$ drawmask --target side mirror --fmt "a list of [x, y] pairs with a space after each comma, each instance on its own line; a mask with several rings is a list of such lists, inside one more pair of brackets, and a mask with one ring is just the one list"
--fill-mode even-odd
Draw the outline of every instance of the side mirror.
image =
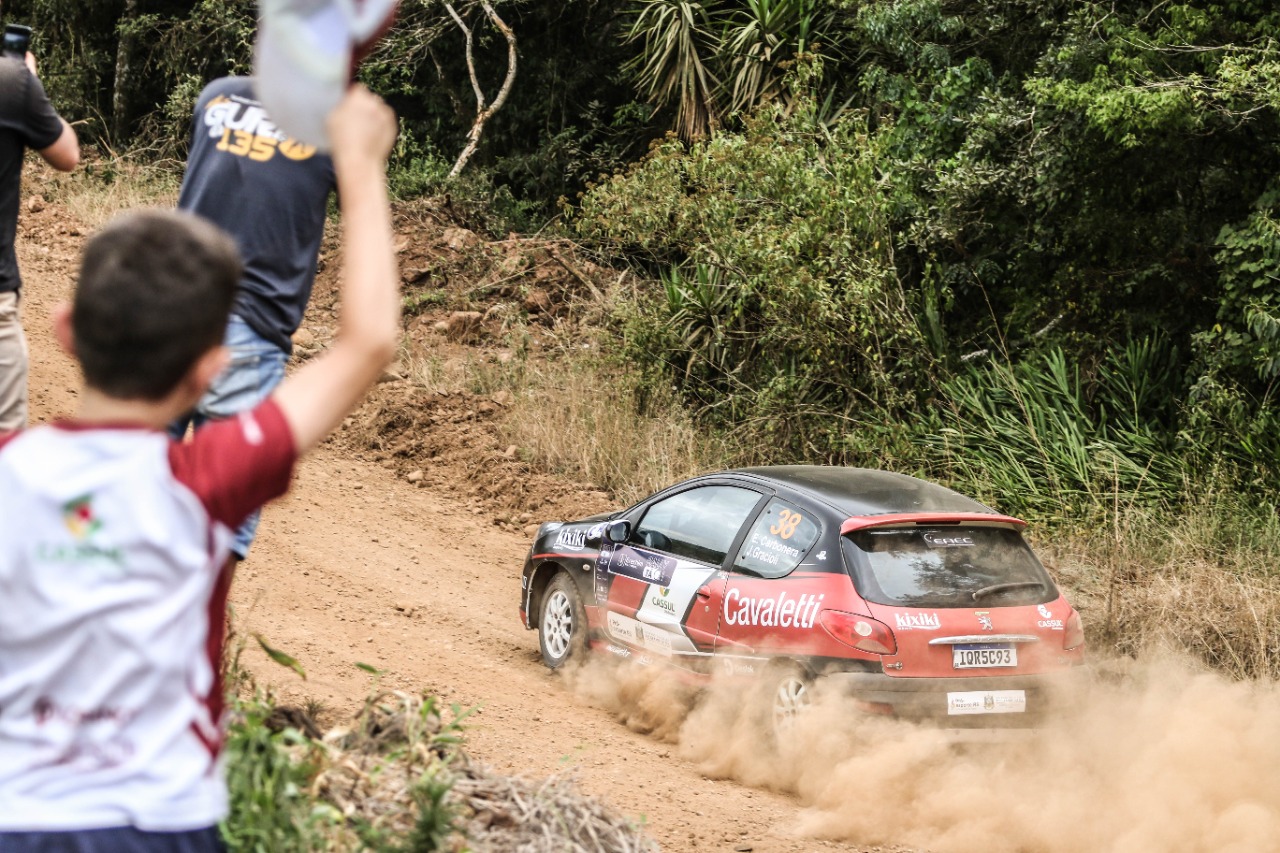
[[605, 528], [605, 538], [610, 542], [617, 544], [625, 543], [630, 537], [632, 529], [631, 523], [624, 519], [609, 522]]

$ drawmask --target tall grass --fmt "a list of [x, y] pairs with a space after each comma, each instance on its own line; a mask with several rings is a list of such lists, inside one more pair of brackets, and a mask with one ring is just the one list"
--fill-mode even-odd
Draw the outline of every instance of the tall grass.
[[1012, 364], [999, 362], [966, 369], [943, 384], [940, 395], [948, 401], [934, 421], [914, 429], [916, 449], [894, 457], [996, 507], [1028, 518], [1073, 601], [1080, 605], [1095, 651], [1125, 655], [1154, 644], [1192, 653], [1209, 666], [1239, 677], [1280, 677], [1280, 523], [1275, 492], [1257, 488], [1258, 469], [1245, 470], [1210, 444], [1193, 442], [1179, 427], [1187, 413], [1177, 409], [1186, 392], [1175, 386], [1177, 353], [1163, 340], [1144, 339], [1117, 350], [1087, 372], [1056, 348]]
[[1132, 507], [1116, 509], [1106, 525], [1059, 532], [1037, 544], [1082, 613], [1093, 650], [1107, 654], [1131, 655], [1154, 646], [1188, 652], [1208, 666], [1239, 678], [1280, 677], [1280, 521], [1275, 504], [1261, 505], [1229, 493], [1207, 492], [1173, 507]]
[[672, 393], [651, 392], [642, 398], [634, 377], [621, 369], [608, 370], [586, 357], [576, 356], [530, 371], [503, 427], [505, 435], [540, 467], [606, 488], [627, 504], [686, 477], [725, 467], [731, 456], [726, 440], [697, 426]]
[[411, 349], [401, 354], [409, 380], [430, 392], [493, 395], [506, 391], [511, 401], [499, 428], [502, 440], [517, 446], [522, 458], [545, 470], [608, 490], [621, 501], [629, 503], [681, 479], [725, 467], [745, 454], [732, 451], [727, 437], [699, 425], [671, 390], [644, 388], [634, 373], [602, 353], [595, 343], [572, 337], [550, 348], [554, 355], [546, 361], [530, 359], [526, 331], [516, 322], [506, 332], [513, 356], [502, 362], [491, 356], [443, 357], [433, 353], [416, 353]]
[[1015, 364], [996, 363], [968, 369], [942, 384], [942, 395], [948, 402], [938, 423], [919, 440], [932, 456], [926, 463], [964, 490], [1009, 510], [1056, 522], [1094, 521], [1110, 516], [1116, 507], [1152, 506], [1175, 501], [1185, 492], [1191, 475], [1185, 455], [1177, 448], [1173, 413], [1158, 402], [1177, 399], [1175, 353], [1165, 342], [1147, 339], [1133, 342], [1110, 356], [1087, 378], [1059, 347]]
[[143, 163], [123, 157], [105, 158], [88, 153], [85, 164], [73, 172], [64, 174], [43, 166], [40, 178], [40, 190], [48, 200], [62, 203], [83, 225], [92, 230], [97, 229], [123, 211], [140, 208], [155, 207], [176, 207], [182, 172], [179, 164], [173, 162]]

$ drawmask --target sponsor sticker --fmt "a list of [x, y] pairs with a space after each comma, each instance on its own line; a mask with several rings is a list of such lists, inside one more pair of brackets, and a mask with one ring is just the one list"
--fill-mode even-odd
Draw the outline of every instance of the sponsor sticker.
[[561, 529], [552, 547], [557, 550], [565, 550], [578, 551], [585, 550], [587, 534], [585, 530]]
[[939, 630], [940, 626], [940, 619], [937, 612], [926, 614], [899, 613], [895, 615], [896, 627], [901, 630]]
[[824, 594], [817, 595], [803, 594], [794, 599], [784, 591], [773, 597], [759, 598], [744, 596], [738, 588], [731, 587], [726, 593], [723, 608], [723, 615], [727, 625], [796, 628], [811, 628], [816, 620]]
[[992, 691], [947, 692], [947, 709], [949, 715], [993, 714], [1008, 713], [1024, 713], [1026, 709], [1025, 690], [994, 690]]
[[610, 635], [617, 639], [658, 653], [669, 658], [673, 653], [672, 636], [666, 631], [610, 611], [607, 617], [607, 625]]
[[1054, 630], [1064, 630], [1064, 622], [1060, 619], [1054, 618], [1051, 610], [1046, 605], [1042, 604], [1037, 607], [1038, 612], [1043, 618], [1037, 622], [1038, 627]]
[[925, 542], [934, 547], [966, 547], [975, 545], [973, 538], [966, 536], [949, 536], [939, 533], [927, 532], [922, 536]]
[[669, 587], [677, 564], [676, 559], [648, 552], [639, 551], [629, 546], [620, 546], [610, 552], [610, 557], [606, 560], [602, 553], [601, 562], [614, 574], [624, 576], [662, 587]]
[[738, 660], [731, 657], [726, 657], [722, 659], [723, 669], [726, 675], [731, 676], [755, 675], [757, 671], [755, 662], [743, 660]]

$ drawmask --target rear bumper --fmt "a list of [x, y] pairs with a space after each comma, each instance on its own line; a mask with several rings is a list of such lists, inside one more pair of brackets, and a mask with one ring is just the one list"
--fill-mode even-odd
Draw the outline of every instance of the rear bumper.
[[[1077, 693], [1082, 673], [1078, 667], [1071, 670], [1045, 674], [974, 677], [896, 677], [874, 672], [829, 672], [823, 676], [826, 686], [882, 712], [909, 719], [928, 719], [963, 728], [978, 727], [1021, 727], [1035, 724], [1046, 716], [1064, 708]], [[971, 699], [984, 700], [991, 710], [967, 714], [953, 713], [950, 709], [949, 697], [955, 694], [968, 694]], [[1025, 699], [1025, 710], [997, 713], [1003, 703], [995, 701], [1019, 694]]]

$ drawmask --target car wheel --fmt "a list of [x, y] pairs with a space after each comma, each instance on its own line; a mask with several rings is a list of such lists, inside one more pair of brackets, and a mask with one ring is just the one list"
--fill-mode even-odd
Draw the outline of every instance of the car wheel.
[[578, 656], [584, 647], [587, 627], [585, 613], [579, 594], [573, 581], [567, 574], [560, 572], [550, 583], [543, 597], [539, 629], [540, 649], [545, 664], [552, 669], [557, 669], [573, 657]]
[[798, 717], [812, 705], [813, 697], [813, 686], [811, 678], [797, 667], [780, 668], [774, 673], [771, 683], [770, 719], [775, 742], [780, 743], [790, 734]]

